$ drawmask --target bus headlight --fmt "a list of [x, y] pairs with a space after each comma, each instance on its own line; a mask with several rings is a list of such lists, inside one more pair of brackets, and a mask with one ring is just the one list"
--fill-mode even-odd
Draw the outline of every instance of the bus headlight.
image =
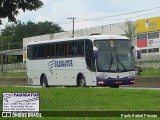
[[104, 81], [98, 81], [99, 86], [100, 85], [103, 85], [104, 83]]
[[106, 75], [99, 75], [98, 78], [103, 79], [108, 79], [108, 76]]
[[133, 80], [130, 82], [134, 84], [135, 82], [135, 80]]
[[129, 75], [128, 78], [133, 78], [135, 76], [133, 75]]

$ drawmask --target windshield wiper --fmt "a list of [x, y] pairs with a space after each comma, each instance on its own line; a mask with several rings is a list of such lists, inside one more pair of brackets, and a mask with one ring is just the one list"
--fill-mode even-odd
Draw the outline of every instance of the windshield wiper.
[[[118, 61], [126, 73], [127, 69], [124, 65], [119, 59], [118, 54], [116, 54], [117, 61]], [[119, 71], [119, 68], [118, 69]]]
[[111, 58], [108, 71], [110, 71], [113, 63], [113, 57], [111, 53]]

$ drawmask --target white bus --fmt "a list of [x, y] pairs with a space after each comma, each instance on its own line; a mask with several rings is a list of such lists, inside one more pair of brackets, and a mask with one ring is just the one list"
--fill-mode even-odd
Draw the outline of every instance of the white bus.
[[81, 37], [75, 38], [61, 39], [57, 39], [45, 41], [31, 42], [27, 45], [27, 67], [28, 83], [31, 85], [41, 85], [42, 87], [55, 86], [77, 86], [81, 87], [88, 86], [100, 86], [119, 87], [119, 85], [127, 85], [135, 83], [135, 60], [133, 52], [134, 47], [131, 45], [131, 41], [126, 37], [122, 36], [110, 35], [95, 35], [91, 36]]

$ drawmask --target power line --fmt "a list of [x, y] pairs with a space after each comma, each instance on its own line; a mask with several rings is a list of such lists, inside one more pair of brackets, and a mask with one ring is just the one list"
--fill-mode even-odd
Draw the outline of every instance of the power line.
[[160, 11], [158, 11], [160, 10], [149, 13], [144, 14], [144, 13], [140, 15], [132, 16], [133, 17], [129, 16], [131, 17], [126, 16], [119, 18], [108, 18], [97, 20], [98, 21], [102, 21], [111, 20], [109, 21], [117, 20], [118, 21], [124, 19], [129, 19], [127, 18], [131, 19], [139, 17], [143, 17], [147, 15], [148, 17], [149, 14], [153, 15], [155, 13], [159, 13]]
[[[153, 8], [141, 10], [131, 12], [119, 14], [107, 16], [99, 17], [88, 19], [89, 18], [83, 19], [85, 18], [81, 19], [83, 18], [76, 18], [79, 20], [74, 23], [77, 23], [89, 21], [98, 21], [102, 19], [106, 19], [111, 18], [122, 16], [133, 14], [144, 12], [156, 9], [160, 9], [160, 7], [156, 7], [154, 8]], [[67, 22], [65, 23], [66, 22], [62, 23], [59, 25], [67, 24], [71, 24], [71, 22]]]
[[100, 17], [89, 19], [82, 19], [80, 20], [89, 21], [93, 21], [101, 19], [110, 18], [121, 16], [132, 14], [143, 12], [150, 11], [150, 10], [159, 9], [160, 7], [156, 7], [154, 8], [153, 8], [142, 10], [131, 12], [119, 14], [107, 16]]
[[[85, 18], [87, 19], [83, 18], [75, 18], [78, 19], [75, 23], [77, 23], [89, 21], [99, 21], [103, 19], [107, 19], [116, 17], [128, 15], [133, 14], [144, 12], [156, 9], [160, 9], [160, 7], [157, 7], [153, 8], [141, 10], [131, 12], [119, 14], [107, 16], [92, 18], [91, 19]], [[71, 24], [71, 22], [70, 22], [63, 22], [58, 25]], [[132, 18], [133, 18], [133, 17], [132, 16]]]

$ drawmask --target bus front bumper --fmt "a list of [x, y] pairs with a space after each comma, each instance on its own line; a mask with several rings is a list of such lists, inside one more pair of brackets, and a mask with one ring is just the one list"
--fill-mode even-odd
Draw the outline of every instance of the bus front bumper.
[[124, 85], [130, 85], [135, 83], [135, 78], [112, 78], [106, 79], [98, 78], [97, 76], [97, 86], [111, 86]]

